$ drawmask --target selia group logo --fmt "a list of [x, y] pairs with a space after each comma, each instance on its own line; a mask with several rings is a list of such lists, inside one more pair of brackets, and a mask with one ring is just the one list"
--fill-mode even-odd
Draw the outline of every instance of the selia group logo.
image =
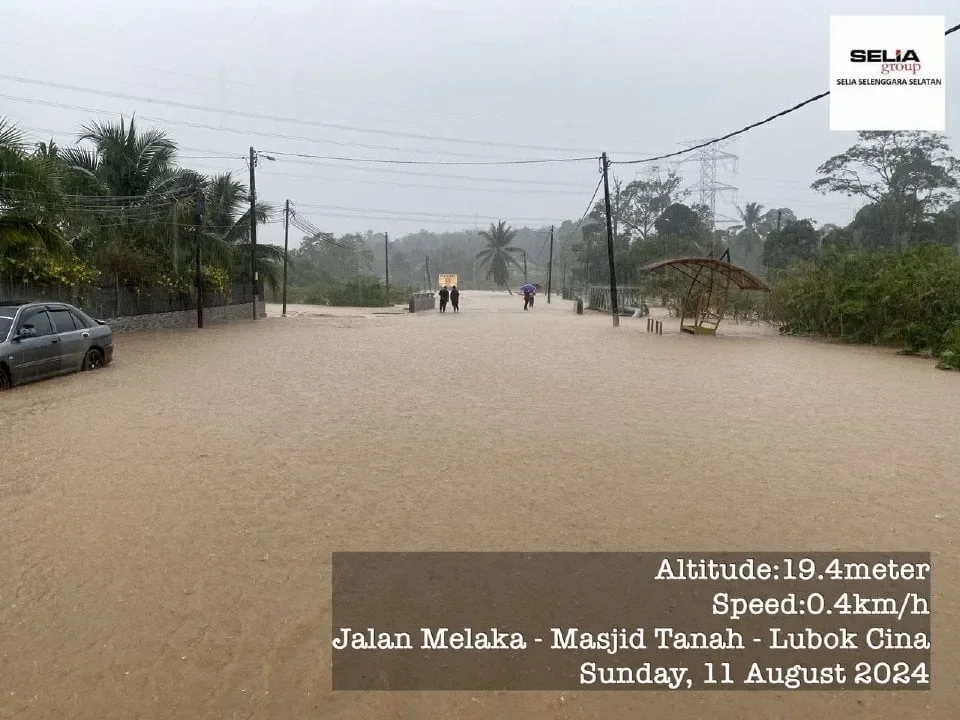
[[912, 49], [903, 50], [897, 49], [892, 52], [885, 49], [852, 49], [850, 53], [850, 63], [869, 63], [879, 65], [880, 75], [901, 74], [910, 74], [915, 75], [921, 71], [922, 65], [916, 51]]
[[895, 15], [889, 16], [831, 15], [830, 22], [829, 76], [832, 88], [830, 99], [830, 128], [837, 131], [924, 131], [945, 132], [946, 126], [945, 69], [946, 21], [944, 16], [927, 16]]

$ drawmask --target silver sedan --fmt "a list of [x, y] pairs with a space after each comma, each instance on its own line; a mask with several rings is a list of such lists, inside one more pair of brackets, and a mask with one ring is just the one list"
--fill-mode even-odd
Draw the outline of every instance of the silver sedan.
[[22, 384], [82, 370], [97, 369], [110, 363], [113, 355], [113, 335], [110, 327], [69, 304], [35, 302], [20, 304], [0, 304], [0, 391]]

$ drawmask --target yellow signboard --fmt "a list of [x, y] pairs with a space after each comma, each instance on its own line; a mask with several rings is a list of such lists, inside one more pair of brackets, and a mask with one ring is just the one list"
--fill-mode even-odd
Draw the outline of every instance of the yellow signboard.
[[449, 289], [457, 285], [457, 274], [438, 274], [438, 287], [442, 289], [445, 285]]

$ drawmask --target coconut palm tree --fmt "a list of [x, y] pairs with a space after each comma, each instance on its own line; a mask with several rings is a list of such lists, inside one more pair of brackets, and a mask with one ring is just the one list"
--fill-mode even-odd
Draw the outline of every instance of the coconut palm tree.
[[43, 254], [62, 257], [70, 254], [59, 224], [59, 213], [62, 198], [59, 169], [57, 163], [37, 154], [29, 154], [23, 134], [4, 118], [0, 118], [0, 261], [12, 269], [14, 265], [22, 269]]
[[149, 280], [172, 266], [170, 248], [179, 246], [179, 240], [172, 240], [170, 234], [180, 235], [176, 223], [169, 223], [185, 209], [177, 206], [185, 189], [174, 165], [176, 145], [162, 130], [141, 131], [134, 117], [128, 124], [122, 117], [118, 122], [93, 122], [83, 126], [78, 142], [90, 144], [65, 149], [59, 154], [66, 169], [67, 192], [79, 198], [66, 218], [75, 248], [82, 257], [94, 261], [100, 268], [126, 281]]
[[476, 254], [476, 258], [487, 271], [486, 280], [493, 279], [497, 287], [504, 287], [508, 289], [509, 277], [511, 267], [519, 269], [520, 264], [514, 255], [521, 253], [521, 249], [510, 246], [516, 235], [516, 231], [507, 226], [505, 221], [499, 221], [497, 225], [491, 224], [490, 229], [479, 233], [487, 242], [487, 247]]
[[[249, 196], [246, 186], [233, 178], [231, 172], [213, 177], [207, 185], [206, 193], [205, 246], [219, 262], [229, 268], [234, 278], [250, 280], [251, 257]], [[258, 275], [275, 291], [279, 284], [279, 274], [283, 259], [283, 249], [278, 246], [258, 243], [256, 261]], [[275, 212], [269, 204], [257, 203], [255, 210], [258, 224], [267, 222]]]
[[760, 258], [765, 233], [760, 229], [764, 215], [764, 206], [755, 202], [749, 202], [744, 207], [736, 206], [741, 223], [730, 227], [728, 232], [735, 233], [731, 239], [731, 250], [739, 262], [751, 270], [759, 270]]
[[93, 149], [79, 147], [66, 149], [63, 154], [67, 165], [87, 180], [86, 189], [91, 190], [89, 194], [108, 195], [134, 203], [150, 193], [158, 179], [164, 178], [173, 168], [177, 147], [164, 131], [154, 129], [140, 132], [134, 116], [128, 124], [122, 117], [119, 122], [93, 122], [83, 126], [78, 141], [92, 143]]
[[739, 231], [738, 234], [742, 236], [744, 241], [744, 246], [748, 253], [752, 253], [760, 239], [758, 224], [763, 216], [763, 205], [755, 202], [749, 202], [743, 207], [737, 206], [737, 210], [741, 220], [741, 224], [732, 227], [731, 230]]

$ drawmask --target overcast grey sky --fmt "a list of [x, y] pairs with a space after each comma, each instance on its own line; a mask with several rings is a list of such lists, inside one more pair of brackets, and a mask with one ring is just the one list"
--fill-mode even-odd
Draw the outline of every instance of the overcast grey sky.
[[[182, 148], [182, 164], [210, 173], [230, 169], [246, 180], [245, 156], [251, 144], [263, 151], [370, 158], [433, 160], [495, 159], [609, 154], [613, 161], [679, 150], [682, 142], [721, 135], [827, 89], [830, 14], [944, 14], [949, 25], [960, 21], [958, 0], [833, 0], [603, 0], [336, 0], [169, 0], [164, 3], [109, 0], [30, 0], [4, 3], [0, 25], [0, 75], [206, 107], [202, 111], [0, 78], [0, 112], [37, 137], [72, 143], [78, 126], [99, 111], [140, 115], [169, 131]], [[596, 163], [495, 167], [380, 166], [277, 156], [277, 162], [263, 161], [257, 175], [259, 198], [278, 204], [289, 197], [315, 225], [334, 232], [389, 231], [394, 238], [419, 229], [452, 230], [501, 218], [518, 225], [540, 226], [580, 217], [598, 181]], [[737, 167], [720, 168], [717, 179], [739, 190], [718, 196], [718, 213], [733, 215], [733, 201], [792, 207], [797, 214], [821, 222], [847, 223], [859, 205], [843, 197], [823, 197], [809, 189], [819, 163], [852, 144], [855, 134], [830, 132], [826, 100], [742, 137], [723, 149], [738, 156]], [[947, 39], [948, 131], [956, 131], [960, 100], [948, 78], [960, 76], [960, 34]], [[262, 230], [261, 241], [282, 243], [282, 227], [276, 223]], [[300, 123], [246, 118], [225, 110], [299, 119]], [[699, 179], [697, 163], [680, 166], [691, 187]], [[632, 179], [643, 165], [614, 168], [624, 180]], [[370, 132], [320, 126], [316, 123], [363, 128]]]

